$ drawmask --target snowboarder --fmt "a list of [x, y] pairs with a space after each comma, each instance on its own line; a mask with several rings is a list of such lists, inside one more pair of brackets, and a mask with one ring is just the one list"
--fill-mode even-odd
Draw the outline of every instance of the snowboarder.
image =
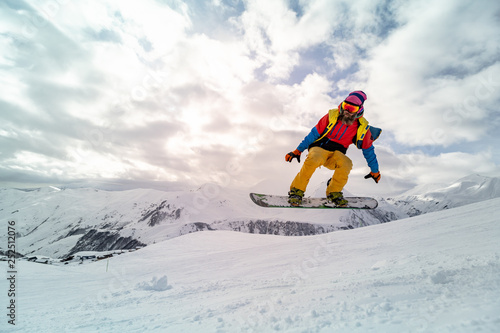
[[306, 149], [310, 150], [300, 171], [291, 183], [288, 202], [294, 206], [300, 206], [310, 178], [318, 167], [323, 166], [335, 172], [328, 183], [326, 193], [328, 201], [340, 207], [347, 205], [347, 201], [343, 196], [342, 190], [347, 182], [349, 174], [352, 168], [352, 160], [345, 155], [349, 145], [354, 143], [357, 148], [361, 149], [371, 171], [364, 179], [372, 178], [377, 184], [381, 177], [373, 143], [380, 135], [381, 129], [367, 125], [368, 121], [363, 117], [364, 111], [363, 103], [368, 99], [364, 91], [353, 91], [348, 96], [336, 109], [329, 110], [328, 114], [321, 118], [318, 123], [303, 140], [294, 151], [286, 154], [285, 160], [291, 163], [295, 157], [300, 164], [301, 153]]

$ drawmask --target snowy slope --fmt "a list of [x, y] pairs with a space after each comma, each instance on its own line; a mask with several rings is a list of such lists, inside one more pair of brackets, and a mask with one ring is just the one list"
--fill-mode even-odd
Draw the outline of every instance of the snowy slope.
[[[108, 191], [88, 188], [62, 189], [50, 187], [33, 190], [0, 189], [0, 222], [5, 223], [9, 220], [17, 221], [18, 252], [27, 255], [42, 255], [54, 258], [62, 258], [83, 250], [101, 251], [142, 247], [193, 232], [210, 229], [286, 235], [311, 235], [381, 223], [489, 199], [500, 195], [500, 179], [473, 175], [446, 186], [433, 186], [426, 192], [410, 192], [395, 198], [379, 198], [379, 208], [372, 210], [311, 210], [273, 209], [258, 207], [249, 200], [247, 191], [222, 188], [212, 184], [207, 184], [194, 191], [171, 192], [143, 189], [120, 191]], [[317, 196], [323, 195], [326, 184], [321, 184], [317, 190], [310, 192]], [[0, 230], [0, 236], [4, 236], [7, 230]], [[0, 251], [5, 249], [5, 244], [0, 244]]]
[[[250, 234], [226, 231], [199, 232], [175, 238], [105, 261], [81, 265], [56, 266], [19, 262], [18, 326], [8, 328], [5, 317], [0, 323], [0, 331], [19, 332], [341, 332], [500, 332], [500, 224], [498, 219], [500, 198], [470, 205], [363, 228], [305, 237], [289, 237]], [[7, 290], [7, 280], [0, 279], [0, 290]], [[6, 262], [0, 262], [1, 270], [7, 270]]]

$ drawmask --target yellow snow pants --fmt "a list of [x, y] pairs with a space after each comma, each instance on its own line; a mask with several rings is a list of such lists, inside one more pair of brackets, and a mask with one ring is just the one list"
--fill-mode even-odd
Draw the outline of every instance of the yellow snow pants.
[[323, 166], [331, 170], [334, 170], [334, 173], [326, 191], [326, 195], [332, 192], [341, 192], [347, 182], [349, 174], [352, 168], [352, 160], [340, 151], [331, 152], [319, 147], [312, 147], [309, 151], [308, 155], [301, 169], [291, 184], [290, 188], [296, 188], [305, 191], [312, 175], [318, 167]]

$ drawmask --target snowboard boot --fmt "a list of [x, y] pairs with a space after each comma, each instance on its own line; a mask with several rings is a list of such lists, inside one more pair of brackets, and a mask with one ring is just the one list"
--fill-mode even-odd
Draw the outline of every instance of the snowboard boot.
[[289, 196], [288, 201], [292, 206], [300, 206], [302, 203], [302, 199], [304, 195], [304, 191], [300, 190], [296, 188], [292, 188], [288, 193]]
[[343, 196], [342, 192], [332, 192], [328, 194], [327, 198], [330, 203], [334, 203], [337, 207], [346, 207], [348, 203], [348, 202]]

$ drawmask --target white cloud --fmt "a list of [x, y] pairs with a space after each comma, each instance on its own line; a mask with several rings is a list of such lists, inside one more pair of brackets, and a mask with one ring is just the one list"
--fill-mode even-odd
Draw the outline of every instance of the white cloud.
[[[454, 142], [475, 142], [487, 135], [497, 138], [485, 123], [498, 124], [497, 109], [500, 70], [497, 45], [498, 20], [494, 16], [496, 4], [479, 2], [491, 10], [483, 11], [469, 2], [432, 3], [425, 1], [400, 2], [370, 1], [297, 1], [292, 8], [289, 1], [216, 1], [200, 3], [196, 1], [95, 1], [65, 2], [43, 1], [30, 5], [22, 1], [0, 4], [0, 46], [9, 51], [0, 55], [1, 113], [0, 139], [2, 168], [0, 176], [27, 174], [23, 179], [74, 179], [86, 176], [143, 180], [190, 181], [197, 183], [220, 180], [236, 165], [239, 171], [230, 173], [231, 184], [251, 184], [266, 178], [279, 179], [285, 190], [300, 165], [284, 164], [284, 154], [293, 149], [328, 110], [336, 106], [349, 90], [360, 89], [367, 91], [367, 118], [375, 125], [384, 128], [379, 157], [382, 172], [394, 175], [405, 158], [422, 157], [422, 168], [393, 176], [400, 180], [424, 182], [447, 173], [431, 173], [427, 165], [441, 165], [444, 170], [450, 167], [447, 160], [476, 159], [488, 170], [495, 167], [495, 153], [450, 152]], [[356, 161], [354, 176], [362, 175], [368, 168], [358, 151], [351, 147], [349, 153]], [[404, 151], [408, 145], [429, 146], [436, 150], [421, 153], [409, 152], [400, 156], [392, 151]], [[480, 170], [467, 162], [456, 173]], [[362, 190], [366, 183], [353, 180], [351, 185]], [[441, 155], [441, 146], [451, 149]]]
[[453, 181], [473, 173], [487, 174], [494, 173], [497, 167], [492, 161], [492, 156], [491, 152], [485, 151], [480, 151], [473, 154], [460, 152], [442, 153], [436, 156], [431, 156], [427, 155], [423, 152], [397, 155], [398, 163], [389, 167], [387, 173], [399, 179], [407, 177], [412, 177], [417, 183], [421, 184], [432, 183], [437, 181], [445, 183]]
[[287, 79], [292, 71], [300, 62], [299, 52], [326, 41], [337, 23], [334, 19], [336, 12], [334, 6], [323, 1], [315, 1], [308, 3], [304, 13], [301, 17], [297, 17], [297, 13], [290, 9], [286, 1], [276, 1], [252, 0], [247, 3], [247, 9], [241, 16], [239, 23], [240, 28], [244, 31], [245, 40], [250, 50], [255, 52], [257, 61], [266, 68], [265, 73], [271, 81], [277, 81]]
[[[499, 4], [485, 1], [475, 2], [461, 1], [430, 3], [426, 1], [416, 1], [400, 6], [395, 14], [400, 20], [401, 27], [395, 31], [382, 43], [370, 51], [367, 59], [362, 62], [361, 72], [368, 77], [367, 88], [369, 95], [371, 109], [377, 114], [375, 119], [395, 134], [397, 140], [407, 145], [422, 145], [423, 142], [446, 146], [456, 142], [479, 140], [489, 129], [485, 121], [490, 113], [496, 108], [500, 99], [494, 92], [499, 90], [500, 81], [485, 88], [482, 83], [500, 75], [499, 52], [497, 47], [500, 24], [496, 15], [500, 9]], [[436, 132], [441, 132], [439, 141], [433, 138]], [[449, 121], [460, 116], [464, 121]]]

